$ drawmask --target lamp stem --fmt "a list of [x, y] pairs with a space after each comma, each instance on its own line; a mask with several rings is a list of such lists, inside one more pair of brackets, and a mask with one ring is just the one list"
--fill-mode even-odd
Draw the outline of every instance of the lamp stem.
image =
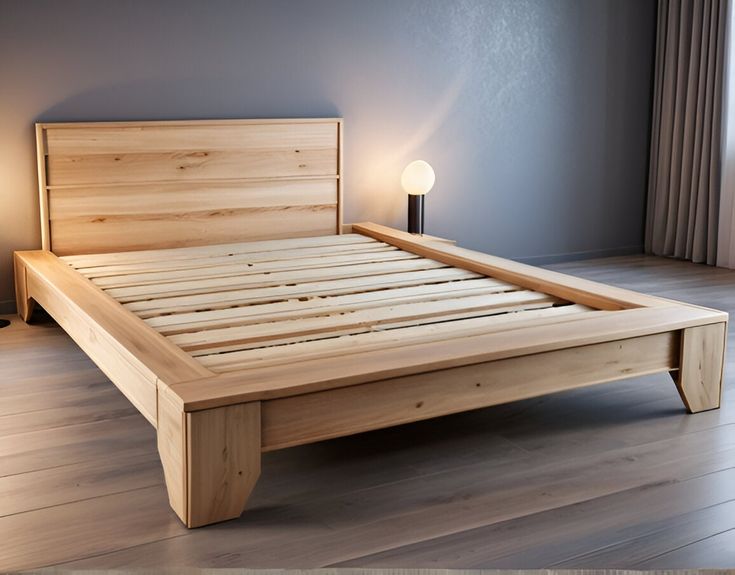
[[408, 194], [408, 232], [414, 234], [423, 235], [424, 231], [424, 195], [414, 195]]

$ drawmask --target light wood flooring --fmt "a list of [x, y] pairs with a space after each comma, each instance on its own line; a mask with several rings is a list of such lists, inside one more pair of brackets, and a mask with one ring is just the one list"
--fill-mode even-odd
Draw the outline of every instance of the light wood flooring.
[[[67, 568], [166, 567], [285, 567], [594, 568], [654, 569], [735, 566], [735, 361], [730, 336], [723, 409], [693, 416], [686, 415], [670, 377], [659, 375], [594, 387], [287, 450], [264, 454], [263, 473], [245, 514], [238, 520], [189, 532], [169, 509], [156, 449], [154, 430], [60, 329], [42, 317], [29, 327], [14, 318], [11, 326], [0, 331], [0, 571], [55, 566]], [[735, 272], [653, 257], [635, 256], [554, 265], [554, 269], [646, 292], [735, 312]]]

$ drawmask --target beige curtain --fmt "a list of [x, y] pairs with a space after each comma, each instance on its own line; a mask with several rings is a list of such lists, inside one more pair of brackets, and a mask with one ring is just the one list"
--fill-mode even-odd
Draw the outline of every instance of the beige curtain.
[[728, 30], [725, 50], [726, 54], [725, 58], [723, 119], [722, 184], [720, 190], [717, 261], [716, 265], [735, 269], [735, 44], [733, 36], [733, 25], [735, 18], [732, 2], [728, 2]]
[[727, 6], [727, 0], [659, 0], [652, 131], [645, 246], [648, 253], [688, 259], [701, 263], [716, 264], [720, 169], [722, 106], [722, 86]]

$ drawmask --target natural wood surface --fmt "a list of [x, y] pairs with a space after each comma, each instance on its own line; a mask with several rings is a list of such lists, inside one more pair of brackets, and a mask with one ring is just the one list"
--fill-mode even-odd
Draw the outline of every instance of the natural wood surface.
[[719, 408], [721, 399], [724, 362], [723, 359], [727, 327], [725, 323], [713, 325], [689, 328], [683, 331], [681, 345], [681, 366], [679, 372], [675, 376], [675, 382], [682, 398], [688, 410], [694, 414], [706, 410]]
[[[0, 425], [0, 567], [10, 571], [56, 565], [68, 569], [220, 567], [323, 567], [338, 564], [351, 567], [524, 568], [589, 568], [652, 569], [732, 566], [735, 425], [733, 381], [735, 355], [729, 353], [721, 409], [688, 416], [668, 376], [657, 374], [603, 386], [579, 389], [369, 433], [264, 454], [261, 478], [242, 517], [215, 528], [187, 530], [170, 510], [156, 449], [155, 432], [63, 331], [37, 314], [33, 326], [10, 317], [13, 325], [0, 331], [0, 418], [24, 418], [34, 429]], [[665, 297], [735, 311], [735, 274], [730, 271], [651, 257], [628, 257], [558, 265], [555, 269]]]
[[679, 365], [679, 339], [676, 334], [665, 333], [626, 340], [544, 353], [527, 358], [521, 357], [410, 376], [323, 392], [296, 396], [263, 403], [263, 447], [266, 451], [350, 434], [528, 398], [587, 385], [669, 370]]
[[643, 306], [661, 305], [660, 301], [637, 293], [594, 282], [573, 278], [550, 271], [543, 271], [536, 267], [455, 246], [443, 241], [427, 241], [418, 236], [373, 223], [352, 224], [352, 231], [390, 243], [402, 249], [458, 267], [470, 270], [530, 289], [537, 290], [595, 308], [608, 310], [627, 309]]
[[351, 225], [352, 234], [342, 235], [342, 121], [329, 119], [61, 124], [38, 124], [37, 141], [44, 251], [16, 253], [16, 282], [20, 317], [28, 321], [35, 301], [42, 305], [156, 428], [170, 505], [186, 526], [193, 527], [239, 517], [260, 473], [261, 452], [644, 374], [679, 371], [675, 382], [686, 406], [693, 412], [719, 407], [726, 314], [711, 309], [681, 304], [538, 269], [370, 223]]
[[156, 426], [156, 384], [159, 379], [172, 382], [211, 375], [209, 371], [179, 348], [169, 342], [79, 274], [60, 262], [53, 254], [45, 251], [16, 252], [16, 273], [25, 278], [25, 299], [31, 297], [49, 312], [152, 424]]
[[[306, 241], [288, 240], [117, 254], [63, 257], [63, 261], [83, 275], [219, 376], [172, 384], [186, 412], [246, 402], [277, 398], [473, 364], [665, 332], [726, 320], [726, 315], [697, 307], [681, 305], [493, 258], [490, 267], [486, 256], [372, 225], [357, 225], [407, 249], [403, 249], [356, 233]], [[545, 293], [546, 285], [587, 302], [592, 291], [601, 311]], [[508, 282], [509, 277], [523, 281], [524, 286]], [[607, 381], [603, 373], [590, 381]], [[437, 259], [423, 257], [428, 249]], [[530, 284], [542, 291], [527, 289]]]
[[47, 251], [17, 253], [17, 279], [21, 302], [39, 301], [159, 431], [158, 445], [172, 509], [191, 528], [238, 517], [259, 475], [261, 450], [277, 449], [644, 374], [682, 371], [675, 379], [684, 403], [693, 412], [718, 406], [726, 313], [673, 302], [526, 267], [374, 225], [357, 225], [353, 234], [306, 240], [278, 240], [199, 247], [58, 257]]
[[27, 271], [26, 266], [19, 254], [14, 254], [14, 284], [16, 299], [16, 306], [18, 315], [25, 321], [29, 320], [35, 307], [35, 300], [30, 298], [28, 292]]
[[242, 513], [261, 471], [261, 408], [259, 401], [186, 414], [187, 442], [187, 467], [188, 513], [186, 522], [188, 527], [196, 527], [239, 517]]
[[341, 188], [342, 129], [340, 119], [295, 120], [259, 120], [38, 124], [37, 134], [43, 246], [59, 255], [212, 244], [245, 239], [283, 238], [342, 233]]
[[188, 527], [195, 527], [238, 517], [242, 512], [249, 496], [260, 474], [261, 440], [260, 406], [258, 402], [185, 414], [175, 396], [165, 384], [159, 384], [158, 427], [157, 445], [164, 472], [169, 500], [173, 510]]

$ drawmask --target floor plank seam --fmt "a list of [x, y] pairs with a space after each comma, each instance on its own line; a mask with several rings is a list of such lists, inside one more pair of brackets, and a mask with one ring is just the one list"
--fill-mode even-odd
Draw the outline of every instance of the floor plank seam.
[[[617, 546], [643, 538], [666, 530], [668, 526], [663, 526], [659, 528], [653, 528], [636, 536], [625, 539], [621, 539], [612, 543], [574, 555], [565, 558], [550, 564], [548, 568], [560, 568], [559, 566], [567, 562], [572, 561], [596, 554], [607, 549], [613, 549]], [[730, 499], [714, 504], [705, 506], [674, 516], [674, 518], [684, 516], [699, 511], [716, 508], [717, 506], [735, 502], [735, 499]], [[654, 557], [647, 557], [633, 565], [647, 561]], [[664, 555], [678, 548], [673, 548], [658, 555]], [[703, 477], [710, 474], [703, 474], [702, 476], [698, 476], [687, 480], [695, 479], [699, 477]], [[703, 540], [715, 535], [714, 534], [701, 539]], [[726, 532], [731, 529], [727, 529], [722, 532]]]
[[125, 493], [131, 493], [143, 489], [148, 489], [156, 486], [163, 485], [163, 480], [158, 481], [150, 484], [144, 485], [131, 489], [115, 490], [102, 494], [90, 497], [84, 497], [77, 499], [75, 499], [52, 505], [48, 505], [40, 507], [16, 512], [3, 515], [0, 515], [0, 519], [10, 518], [19, 515], [61, 507], [102, 498], [109, 496], [119, 495]]
[[[380, 554], [399, 549], [405, 547], [464, 533], [523, 518], [531, 517], [566, 507], [583, 504], [600, 498], [612, 496], [639, 489], [644, 488], [650, 485], [656, 485], [657, 482], [650, 482], [632, 486], [616, 491], [606, 492], [587, 499], [582, 499], [562, 505], [540, 509], [528, 514], [510, 517], [506, 517], [499, 520], [481, 524], [474, 525], [466, 529], [462, 529], [454, 531], [448, 531], [436, 536], [399, 545], [395, 547], [387, 547], [378, 551], [373, 551], [363, 556], [352, 557], [324, 565], [319, 566], [323, 568], [335, 568], [345, 563]], [[731, 469], [735, 469], [735, 467], [727, 467], [699, 475], [694, 475], [681, 480], [677, 480], [671, 483], [682, 483]], [[715, 505], [703, 507], [702, 509], [715, 506], [727, 502], [722, 502]]]
[[735, 527], [732, 527], [699, 539], [666, 551], [665, 552], [656, 554], [641, 561], [638, 561], [632, 565], [637, 566], [656, 559], [665, 556], [681, 549], [684, 549], [691, 546], [701, 542], [723, 534], [735, 531]]

